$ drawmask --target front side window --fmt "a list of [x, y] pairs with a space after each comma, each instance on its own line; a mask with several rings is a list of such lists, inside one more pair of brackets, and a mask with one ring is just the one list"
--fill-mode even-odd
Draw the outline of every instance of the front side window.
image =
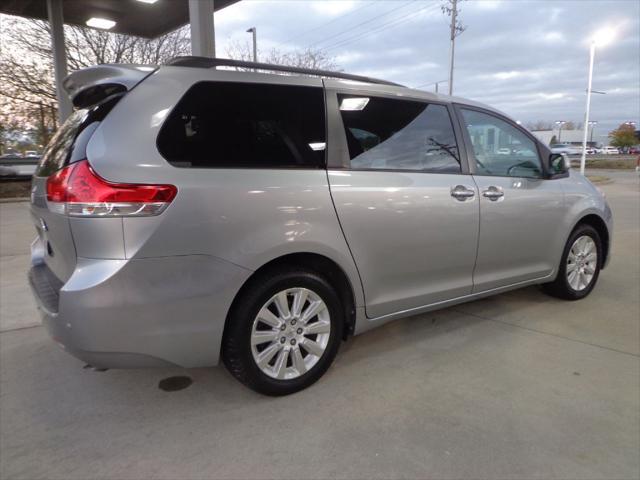
[[365, 96], [338, 95], [340, 110], [345, 129], [350, 158], [350, 166], [354, 169], [383, 169], [421, 171], [439, 173], [460, 173], [461, 169], [458, 150], [452, 125], [448, 110], [445, 106], [420, 102]]
[[478, 175], [526, 177], [542, 177], [542, 172], [540, 159], [534, 141], [516, 127], [492, 115], [472, 110], [461, 109], [463, 116], [472, 145]]
[[165, 122], [158, 137], [158, 150], [173, 166], [190, 168], [258, 168], [291, 167], [318, 168], [324, 165], [325, 136], [324, 97], [322, 88], [263, 84], [251, 84], [224, 82], [202, 82], [193, 86], [178, 103]]

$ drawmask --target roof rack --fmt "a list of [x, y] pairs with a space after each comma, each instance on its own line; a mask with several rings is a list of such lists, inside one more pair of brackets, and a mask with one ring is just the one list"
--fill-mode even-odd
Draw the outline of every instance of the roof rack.
[[178, 56], [167, 61], [165, 65], [201, 68], [214, 68], [219, 66], [245, 68], [259, 70], [279, 71], [291, 73], [310, 75], [351, 80], [375, 84], [398, 86], [404, 86], [393, 82], [340, 72], [305, 68], [256, 62], [244, 61], [222, 58], [214, 58], [195, 56]]

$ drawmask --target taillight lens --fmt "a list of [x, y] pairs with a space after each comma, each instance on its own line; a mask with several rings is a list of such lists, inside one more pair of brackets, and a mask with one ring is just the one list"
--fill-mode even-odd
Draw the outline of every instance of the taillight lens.
[[55, 212], [72, 216], [93, 217], [151, 216], [160, 214], [171, 202], [176, 196], [177, 188], [171, 185], [124, 184], [108, 182], [97, 175], [86, 159], [68, 166], [51, 175], [47, 180], [47, 198], [50, 209]]

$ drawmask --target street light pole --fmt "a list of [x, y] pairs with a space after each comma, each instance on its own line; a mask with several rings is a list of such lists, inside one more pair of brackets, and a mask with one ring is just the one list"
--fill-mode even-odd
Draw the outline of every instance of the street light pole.
[[589, 121], [588, 126], [589, 124], [591, 128], [590, 137], [590, 143], [593, 144], [593, 134], [595, 125], [599, 122], [596, 121]]
[[563, 125], [567, 122], [563, 121], [557, 121], [555, 122], [559, 127], [558, 140], [557, 138], [558, 143], [561, 143], [561, 132]]
[[259, 61], [257, 59], [257, 34], [256, 27], [252, 27], [246, 30], [247, 33], [252, 33], [253, 45], [253, 61], [255, 62]]
[[586, 147], [588, 131], [586, 127], [588, 126], [589, 122], [591, 95], [593, 92], [592, 85], [594, 61], [596, 46], [603, 46], [612, 41], [615, 35], [615, 31], [613, 29], [605, 27], [594, 34], [591, 40], [590, 49], [590, 54], [588, 78], [587, 94], [584, 125], [585, 125], [583, 136], [582, 149], [580, 168], [580, 173], [584, 175], [585, 171], [586, 157]]
[[[584, 124], [586, 128], [589, 124], [589, 120], [591, 96], [592, 85], [593, 69], [596, 44], [595, 40], [591, 42], [590, 51], [590, 56], [588, 78], [587, 97], [586, 104], [585, 119]], [[580, 166], [580, 173], [584, 176], [586, 161], [586, 152], [587, 136], [588, 130], [584, 128]]]

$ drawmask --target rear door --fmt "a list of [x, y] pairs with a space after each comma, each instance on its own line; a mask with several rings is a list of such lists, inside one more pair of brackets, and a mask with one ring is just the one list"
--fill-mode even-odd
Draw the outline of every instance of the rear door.
[[341, 225], [362, 279], [368, 317], [375, 317], [415, 308], [468, 294], [472, 292], [472, 274], [476, 255], [479, 214], [477, 191], [461, 155], [449, 107], [445, 104], [334, 89], [328, 89], [327, 98], [330, 131], [328, 176], [331, 192]]

